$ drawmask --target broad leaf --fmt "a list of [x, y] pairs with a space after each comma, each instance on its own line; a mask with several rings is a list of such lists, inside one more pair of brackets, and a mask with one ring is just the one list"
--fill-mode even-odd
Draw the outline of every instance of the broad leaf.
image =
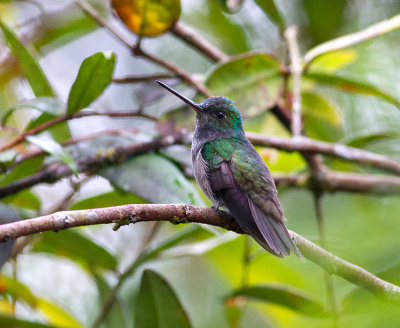
[[143, 274], [136, 306], [134, 319], [135, 327], [146, 328], [188, 328], [192, 327], [188, 317], [173, 290], [165, 279], [155, 272], [150, 270], [145, 270]]
[[44, 135], [39, 136], [28, 136], [26, 139], [31, 143], [36, 145], [44, 151], [50, 154], [55, 158], [69, 166], [74, 174], [78, 174], [78, 169], [76, 164], [72, 157], [63, 149], [61, 145], [48, 136]]
[[359, 81], [349, 78], [336, 75], [321, 73], [308, 73], [304, 75], [305, 78], [310, 79], [316, 82], [332, 86], [351, 93], [357, 93], [377, 96], [399, 108], [400, 108], [400, 104], [399, 100], [395, 97], [386, 92], [381, 90], [373, 85], [366, 82]]
[[262, 285], [247, 287], [245, 287], [234, 292], [233, 296], [244, 296], [247, 298], [265, 302], [278, 304], [307, 315], [320, 317], [321, 316], [327, 315], [322, 306], [317, 302], [304, 294], [302, 291], [290, 286], [277, 284], [272, 284], [268, 285]]
[[308, 17], [309, 32], [313, 39], [315, 45], [332, 38], [337, 35], [337, 30], [340, 28], [345, 11], [347, 0], [324, 1], [306, 0], [302, 0], [304, 10]]
[[98, 244], [92, 241], [91, 239], [76, 231], [70, 229], [57, 232], [59, 233], [49, 232], [43, 233], [43, 239], [34, 245], [33, 250], [39, 252], [45, 252], [63, 256], [75, 261], [87, 268], [90, 267], [97, 267], [114, 271], [117, 265], [117, 261], [114, 256]]
[[52, 89], [41, 68], [37, 61], [33, 57], [14, 32], [10, 29], [2, 22], [0, 20], [0, 27], [6, 40], [9, 43], [12, 53], [17, 60], [20, 67], [22, 71], [29, 83], [34, 93], [38, 97], [48, 97], [54, 96]]
[[100, 170], [99, 174], [108, 179], [115, 186], [122, 190], [130, 192], [141, 197], [152, 203], [183, 203], [197, 205], [205, 205], [194, 186], [189, 182], [178, 168], [166, 158], [156, 154], [146, 154], [135, 157], [128, 161], [122, 164], [113, 166]]
[[41, 298], [36, 297], [27, 286], [16, 280], [10, 277], [4, 276], [0, 276], [0, 284], [2, 288], [1, 293], [10, 295], [19, 300], [22, 300], [32, 308], [40, 310], [49, 322], [59, 327], [82, 328], [83, 326], [73, 317], [61, 307], [53, 303], [48, 301]]
[[353, 49], [343, 49], [329, 52], [318, 57], [312, 61], [312, 65], [309, 67], [309, 71], [313, 72], [317, 72], [330, 74], [334, 73], [352, 63], [357, 60], [358, 56], [357, 51]]
[[336, 126], [341, 124], [342, 120], [341, 113], [337, 107], [331, 102], [329, 100], [314, 92], [302, 92], [302, 113], [306, 116], [311, 116], [316, 119], [321, 120]]
[[83, 328], [85, 327], [74, 318], [74, 317], [61, 307], [54, 303], [40, 298], [38, 298], [37, 307], [46, 317], [48, 321], [52, 324], [56, 325], [58, 327], [79, 328]]
[[112, 5], [118, 15], [127, 27], [133, 32], [142, 36], [156, 36], [166, 32], [179, 18], [181, 10], [180, 0], [166, 0], [162, 1], [156, 0], [137, 0], [133, 1], [119, 0], [112, 0]]
[[[104, 327], [109, 328], [119, 327], [122, 328], [127, 327], [126, 320], [123, 311], [122, 305], [118, 297], [113, 303], [112, 307], [108, 313], [105, 319], [105, 323]], [[102, 305], [103, 305], [111, 291], [110, 287], [106, 280], [97, 273], [93, 273], [96, 283], [99, 294], [100, 302], [100, 309]]]
[[278, 25], [281, 31], [285, 30], [286, 26], [285, 22], [275, 3], [275, 0], [255, 0], [256, 4], [260, 7], [267, 16], [270, 19], [276, 24]]
[[17, 319], [14, 317], [9, 316], [1, 314], [0, 315], [0, 326], [3, 327], [8, 327], [29, 328], [59, 328], [59, 326], [49, 325], [37, 322], [19, 319]]
[[[8, 119], [13, 112], [17, 110], [24, 109], [32, 109], [40, 112], [49, 114], [53, 118], [60, 115], [65, 114], [65, 106], [58, 100], [54, 98], [48, 97], [39, 97], [34, 99], [26, 100], [20, 102], [15, 106], [11, 107], [2, 117], [2, 124], [5, 125]], [[28, 128], [32, 128], [36, 126], [31, 126]]]
[[98, 195], [88, 198], [81, 200], [71, 206], [71, 210], [89, 209], [92, 208], [105, 207], [116, 206], [126, 204], [139, 204], [148, 203], [143, 199], [130, 193], [117, 191], [113, 191]]
[[204, 231], [200, 226], [192, 225], [184, 228], [161, 243], [156, 247], [148, 252], [143, 254], [137, 261], [138, 264], [151, 260], [157, 257], [161, 252], [169, 249], [183, 241], [195, 236]]
[[189, 256], [198, 255], [202, 255], [226, 243], [228, 243], [235, 239], [239, 237], [239, 235], [231, 232], [226, 232], [219, 236], [207, 239], [199, 242], [188, 244], [180, 245], [169, 249], [165, 251], [162, 255], [168, 258], [175, 257]]
[[239, 108], [244, 115], [254, 115], [266, 110], [274, 105], [277, 99], [281, 85], [280, 63], [274, 58], [266, 54], [258, 53], [256, 54], [247, 54], [239, 56], [232, 60], [217, 66], [207, 79], [206, 85], [214, 95], [225, 96], [235, 101], [235, 105]]
[[43, 156], [36, 156], [38, 157], [33, 157], [18, 164], [11, 172], [7, 172], [7, 174], [3, 176], [1, 180], [0, 181], [0, 186], [3, 186], [17, 180], [21, 179], [37, 172], [43, 161]]
[[38, 196], [30, 190], [28, 189], [27, 189], [22, 191], [15, 194], [9, 195], [1, 200], [5, 203], [11, 203], [16, 206], [27, 209], [36, 210], [36, 211], [40, 210], [41, 206], [41, 202]]
[[112, 76], [116, 60], [115, 56], [112, 52], [106, 51], [108, 52], [99, 52], [85, 59], [81, 65], [77, 77], [72, 86], [68, 97], [67, 110], [68, 114], [72, 114], [77, 112], [91, 104], [96, 99], [99, 97], [112, 80]]
[[225, 12], [230, 13], [228, 14], [233, 14], [239, 11], [243, 5], [244, 1], [245, 0], [218, 0]]

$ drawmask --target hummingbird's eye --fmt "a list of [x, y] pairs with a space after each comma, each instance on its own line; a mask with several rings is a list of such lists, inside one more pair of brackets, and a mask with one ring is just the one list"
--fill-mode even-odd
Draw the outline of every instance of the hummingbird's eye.
[[216, 118], [219, 119], [224, 119], [226, 117], [224, 113], [221, 111], [216, 113]]

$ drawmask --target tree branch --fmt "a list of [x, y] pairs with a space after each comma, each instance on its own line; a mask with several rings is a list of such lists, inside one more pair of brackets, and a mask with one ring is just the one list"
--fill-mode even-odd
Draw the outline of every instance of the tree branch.
[[[101, 153], [97, 153], [93, 155], [84, 157], [76, 161], [79, 172], [94, 172], [101, 168], [111, 164], [116, 164], [121, 163], [134, 156], [182, 142], [183, 135], [177, 134], [154, 139], [154, 140], [148, 142], [136, 143], [131, 145], [118, 147], [110, 149]], [[72, 171], [70, 167], [61, 163], [57, 163], [46, 167], [34, 174], [19, 180], [14, 181], [7, 185], [0, 187], [0, 198], [20, 191], [40, 183], [52, 183], [64, 177], [72, 175]]]
[[[173, 223], [199, 223], [212, 225], [240, 233], [244, 233], [228, 213], [207, 208], [181, 204], [132, 204], [113, 207], [73, 211], [66, 211], [31, 219], [0, 225], [0, 241], [5, 241], [23, 236], [46, 231], [58, 231], [73, 227], [100, 224], [115, 223], [119, 226], [132, 223], [152, 221], [169, 221]], [[390, 302], [400, 303], [400, 287], [396, 286], [378, 278], [360, 267], [350, 263], [330, 253], [297, 234], [290, 231], [291, 235], [304, 257], [322, 267], [330, 273], [340, 276], [354, 284], [364, 288]]]
[[326, 53], [348, 47], [365, 41], [370, 39], [392, 31], [396, 29], [400, 28], [400, 15], [396, 15], [390, 19], [382, 21], [372, 25], [365, 29], [358, 32], [346, 35], [323, 43], [315, 47], [307, 52], [304, 58], [306, 65], [306, 70], [313, 60], [322, 55]]
[[316, 140], [302, 136], [294, 139], [292, 138], [282, 138], [271, 136], [266, 136], [254, 133], [248, 132], [245, 134], [253, 144], [261, 146], [271, 147], [289, 152], [296, 151], [304, 153], [311, 153], [327, 155], [341, 159], [346, 161], [350, 161], [373, 166], [393, 173], [400, 174], [400, 163], [385, 156], [359, 149], [336, 143], [330, 143]]
[[293, 80], [293, 89], [292, 112], [292, 117], [291, 128], [292, 134], [294, 138], [300, 136], [302, 131], [301, 101], [301, 90], [302, 68], [302, 61], [298, 44], [297, 39], [297, 28], [294, 26], [290, 26], [285, 32], [285, 36], [287, 40], [289, 51], [291, 65], [290, 68]]
[[61, 115], [38, 126], [21, 134], [18, 138], [0, 147], [0, 152], [4, 151], [17, 145], [25, 141], [26, 137], [37, 134], [43, 131], [48, 129], [53, 126], [59, 124], [68, 120], [74, 119], [91, 116], [105, 116], [118, 118], [125, 117], [140, 117], [149, 119], [154, 121], [156, 118], [152, 116], [142, 113], [140, 110], [135, 112], [130, 111], [122, 112], [110, 112], [100, 113], [92, 111], [81, 111], [77, 113], [70, 115]]
[[134, 44], [110, 24], [89, 4], [84, 0], [75, 0], [76, 3], [89, 15], [94, 19], [97, 23], [105, 28], [115, 36], [124, 44], [131, 50], [134, 55], [142, 57], [175, 73], [179, 77], [180, 77], [186, 82], [196, 88], [196, 89], [207, 97], [211, 97], [212, 95], [210, 91], [201, 83], [193, 79], [191, 75], [171, 63], [144, 51], [140, 48], [139, 44]]
[[170, 32], [191, 46], [198, 50], [213, 61], [216, 62], [223, 61], [227, 61], [230, 57], [224, 53], [206, 40], [201, 37], [190, 29], [178, 22], [171, 28]]
[[118, 77], [114, 77], [112, 81], [115, 83], [123, 84], [128, 83], [152, 82], [156, 80], [165, 79], [169, 79], [176, 78], [177, 76], [173, 74], [167, 73], [157, 73], [159, 74], [138, 75], [132, 76]]

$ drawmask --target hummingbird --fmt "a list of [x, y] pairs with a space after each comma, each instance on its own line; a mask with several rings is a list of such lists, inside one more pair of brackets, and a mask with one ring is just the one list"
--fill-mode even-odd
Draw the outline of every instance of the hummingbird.
[[196, 111], [196, 125], [193, 137], [191, 153], [195, 179], [203, 191], [214, 203], [213, 208], [218, 210], [221, 206], [225, 206], [238, 224], [245, 232], [251, 236], [267, 251], [278, 257], [288, 256], [291, 250], [301, 258], [302, 257], [297, 247], [291, 238], [285, 225], [285, 215], [277, 195], [277, 190], [273, 179], [266, 165], [254, 147], [245, 135], [242, 123], [241, 113], [232, 100], [225, 97], [211, 97], [198, 104], [173, 89], [160, 81], [155, 81], [160, 85], [179, 98]]

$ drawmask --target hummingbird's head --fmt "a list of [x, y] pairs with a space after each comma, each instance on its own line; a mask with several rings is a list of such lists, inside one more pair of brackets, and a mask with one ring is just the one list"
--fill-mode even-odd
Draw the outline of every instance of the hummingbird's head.
[[238, 108], [234, 107], [233, 101], [225, 97], [211, 97], [198, 104], [187, 98], [165, 84], [159, 81], [155, 81], [160, 85], [189, 105], [197, 112], [196, 123], [199, 128], [217, 130], [222, 132], [229, 131], [243, 131], [241, 114]]

